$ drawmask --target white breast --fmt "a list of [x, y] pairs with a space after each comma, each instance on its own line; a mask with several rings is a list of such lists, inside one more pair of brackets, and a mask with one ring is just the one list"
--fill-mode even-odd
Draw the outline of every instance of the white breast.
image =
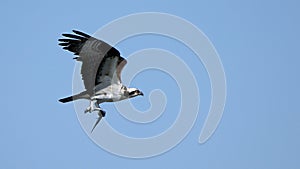
[[102, 89], [98, 91], [96, 91], [95, 96], [92, 98], [98, 99], [100, 103], [105, 102], [114, 102], [126, 99], [129, 97], [124, 95], [124, 90], [122, 88], [122, 84], [113, 84], [109, 86]]

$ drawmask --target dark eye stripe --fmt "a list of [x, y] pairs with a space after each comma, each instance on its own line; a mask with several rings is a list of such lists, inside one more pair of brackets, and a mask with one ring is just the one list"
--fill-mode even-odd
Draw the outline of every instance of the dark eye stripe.
[[133, 91], [128, 94], [131, 95], [135, 94], [135, 91]]

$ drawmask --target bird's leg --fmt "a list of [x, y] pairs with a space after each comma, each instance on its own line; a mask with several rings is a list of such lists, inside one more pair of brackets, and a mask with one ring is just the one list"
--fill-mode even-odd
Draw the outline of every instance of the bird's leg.
[[90, 101], [90, 106], [88, 106], [84, 112], [85, 113], [89, 112], [89, 113], [93, 112], [91, 111], [92, 109], [92, 103], [91, 105], [92, 101]]
[[96, 99], [92, 99], [90, 102], [90, 106], [86, 108], [85, 112], [84, 110], [85, 113], [89, 112], [90, 113], [96, 110], [98, 110], [99, 112], [100, 108], [98, 104]]

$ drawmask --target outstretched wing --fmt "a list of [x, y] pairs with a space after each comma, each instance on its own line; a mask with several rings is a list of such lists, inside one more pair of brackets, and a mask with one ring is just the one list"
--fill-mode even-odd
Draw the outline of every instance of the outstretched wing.
[[106, 58], [102, 60], [98, 69], [96, 77], [95, 85], [100, 85], [104, 83], [106, 84], [108, 81], [109, 85], [111, 84], [121, 84], [121, 72], [124, 66], [126, 65], [127, 61], [123, 58], [119, 56], [112, 54], [108, 52], [107, 56], [104, 57]]
[[[121, 57], [119, 51], [105, 42], [90, 36], [77, 30], [73, 30], [74, 34], [61, 34], [67, 38], [61, 39], [58, 40], [62, 43], [58, 44], [65, 47], [62, 48], [74, 53], [74, 55], [79, 55], [73, 59], [75, 59], [82, 62], [81, 72], [84, 85], [89, 95], [92, 96], [94, 93], [94, 86], [99, 85], [104, 82], [108, 84], [120, 82], [120, 74], [122, 69], [126, 63], [125, 59]], [[116, 73], [118, 78], [114, 82], [113, 78]]]

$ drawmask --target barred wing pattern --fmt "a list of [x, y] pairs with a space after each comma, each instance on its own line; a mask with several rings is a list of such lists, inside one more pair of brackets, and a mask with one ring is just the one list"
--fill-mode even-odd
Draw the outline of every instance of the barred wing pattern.
[[[61, 34], [67, 38], [61, 39], [58, 40], [62, 43], [58, 44], [65, 47], [62, 48], [74, 53], [74, 55], [80, 55], [74, 58], [75, 59], [82, 62], [81, 73], [85, 88], [89, 96], [93, 96], [95, 91], [94, 92], [94, 87], [102, 83], [106, 82], [107, 86], [113, 83], [121, 83], [121, 79], [120, 75], [122, 70], [126, 63], [125, 59], [121, 57], [119, 51], [105, 42], [90, 36], [77, 30], [73, 30], [74, 34]], [[104, 88], [105, 86], [101, 87]]]

